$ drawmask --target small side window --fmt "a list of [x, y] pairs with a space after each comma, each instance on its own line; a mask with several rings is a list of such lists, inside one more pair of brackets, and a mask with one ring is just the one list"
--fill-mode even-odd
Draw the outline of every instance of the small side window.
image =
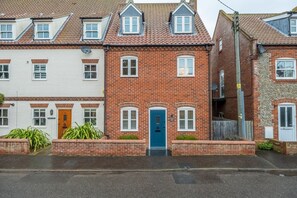
[[277, 59], [276, 62], [276, 79], [296, 79], [296, 60], [294, 59], [289, 59], [283, 58], [285, 59]]
[[223, 47], [223, 41], [221, 37], [219, 40], [219, 51], [222, 51]]

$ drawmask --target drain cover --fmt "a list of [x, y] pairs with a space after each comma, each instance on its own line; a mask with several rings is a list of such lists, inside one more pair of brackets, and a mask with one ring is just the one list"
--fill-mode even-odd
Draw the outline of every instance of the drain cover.
[[178, 166], [181, 168], [190, 168], [193, 166], [189, 163], [178, 163]]
[[194, 177], [191, 173], [173, 173], [173, 177], [175, 181], [176, 184], [196, 184], [196, 181]]

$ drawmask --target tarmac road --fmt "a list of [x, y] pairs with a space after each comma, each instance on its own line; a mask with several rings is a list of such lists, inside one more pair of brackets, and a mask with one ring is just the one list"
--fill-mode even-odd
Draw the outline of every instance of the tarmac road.
[[209, 171], [187, 171], [165, 172], [151, 172], [146, 172], [0, 172], [0, 197], [7, 198], [11, 197], [16, 198], [34, 198], [51, 197], [55, 198], [80, 197], [106, 197], [110, 198], [115, 197], [135, 198], [148, 197], [152, 198], [157, 197], [176, 197], [180, 198], [199, 197], [275, 197], [286, 197], [290, 198], [297, 197], [297, 176], [284, 175], [280, 174], [272, 174], [257, 172]]

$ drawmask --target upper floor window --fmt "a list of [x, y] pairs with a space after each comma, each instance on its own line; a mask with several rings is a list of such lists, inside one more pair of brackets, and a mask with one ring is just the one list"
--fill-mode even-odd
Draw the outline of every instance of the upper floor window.
[[137, 77], [138, 75], [138, 61], [137, 57], [129, 56], [125, 57], [122, 57], [121, 60], [121, 76], [124, 77]]
[[0, 24], [0, 39], [13, 39], [13, 35], [12, 24]]
[[36, 24], [35, 37], [35, 39], [49, 39], [50, 37], [50, 35], [49, 24]]
[[139, 17], [137, 16], [133, 16], [131, 17], [123, 17], [123, 33], [126, 34], [138, 34], [140, 30], [139, 25]]
[[224, 70], [221, 70], [220, 73], [220, 96], [222, 99], [225, 95], [224, 94]]
[[9, 78], [9, 65], [7, 64], [0, 64], [0, 80], [8, 80]]
[[297, 19], [292, 19], [291, 18], [290, 23], [291, 34], [297, 34]]
[[280, 59], [276, 60], [276, 79], [296, 79], [296, 60], [294, 59]]
[[0, 126], [8, 126], [8, 109], [0, 109]]
[[221, 37], [219, 40], [219, 51], [222, 51], [223, 47], [223, 42]]
[[46, 64], [34, 64], [33, 67], [33, 79], [36, 80], [46, 80], [47, 76], [47, 71]]
[[99, 23], [95, 22], [89, 22], [85, 22], [84, 25], [84, 39], [99, 39]]
[[95, 126], [97, 126], [97, 110], [95, 109], [84, 109], [84, 122], [86, 123], [88, 122]]
[[178, 131], [195, 131], [195, 109], [191, 107], [180, 107], [182, 108], [178, 108]]
[[178, 76], [181, 77], [191, 77], [195, 76], [194, 65], [194, 57], [190, 56], [179, 56], [177, 60], [177, 68]]
[[95, 64], [85, 64], [84, 67], [84, 79], [87, 80], [93, 80], [97, 79], [97, 65]]
[[175, 33], [192, 33], [192, 17], [190, 16], [176, 16], [175, 19]]
[[133, 107], [126, 107], [121, 109], [121, 131], [138, 131], [138, 109]]
[[33, 125], [36, 126], [46, 126], [46, 109], [33, 109]]

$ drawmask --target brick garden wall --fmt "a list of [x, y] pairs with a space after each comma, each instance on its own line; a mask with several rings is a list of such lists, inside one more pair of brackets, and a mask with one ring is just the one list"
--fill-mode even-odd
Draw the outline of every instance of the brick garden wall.
[[273, 145], [273, 150], [274, 150], [281, 153], [288, 155], [292, 155], [297, 154], [297, 142], [284, 142], [276, 140], [269, 140], [272, 141]]
[[28, 140], [26, 139], [0, 139], [0, 154], [29, 154], [30, 152], [30, 145]]
[[[210, 115], [209, 108], [209, 76], [208, 53], [205, 47], [190, 47], [138, 47], [132, 48], [111, 47], [107, 53], [106, 64], [106, 100], [105, 104], [106, 114], [105, 132], [113, 139], [118, 139], [118, 137], [124, 134], [135, 134], [141, 139], [146, 139], [148, 145], [149, 135], [149, 107], [163, 107], [167, 108], [167, 118], [173, 114], [174, 121], [167, 120], [167, 139], [169, 149], [172, 141], [180, 134], [190, 134], [195, 136], [199, 139], [209, 139], [209, 119]], [[194, 107], [196, 115], [196, 131], [192, 132], [177, 132], [177, 108], [184, 106]], [[120, 125], [120, 112], [122, 107], [134, 107], [138, 108], [139, 116], [138, 132], [121, 132]], [[195, 57], [195, 77], [177, 77], [177, 57], [181, 55], [189, 55]], [[138, 57], [138, 77], [134, 78], [121, 78], [120, 69], [120, 60], [122, 56], [134, 56]]]
[[52, 140], [52, 155], [67, 155], [88, 156], [146, 156], [146, 147], [145, 140], [64, 140], [61, 139], [57, 140]]
[[255, 155], [255, 150], [256, 146], [255, 142], [251, 141], [184, 141], [174, 140], [176, 141], [172, 141], [172, 156], [186, 156], [207, 155]]

